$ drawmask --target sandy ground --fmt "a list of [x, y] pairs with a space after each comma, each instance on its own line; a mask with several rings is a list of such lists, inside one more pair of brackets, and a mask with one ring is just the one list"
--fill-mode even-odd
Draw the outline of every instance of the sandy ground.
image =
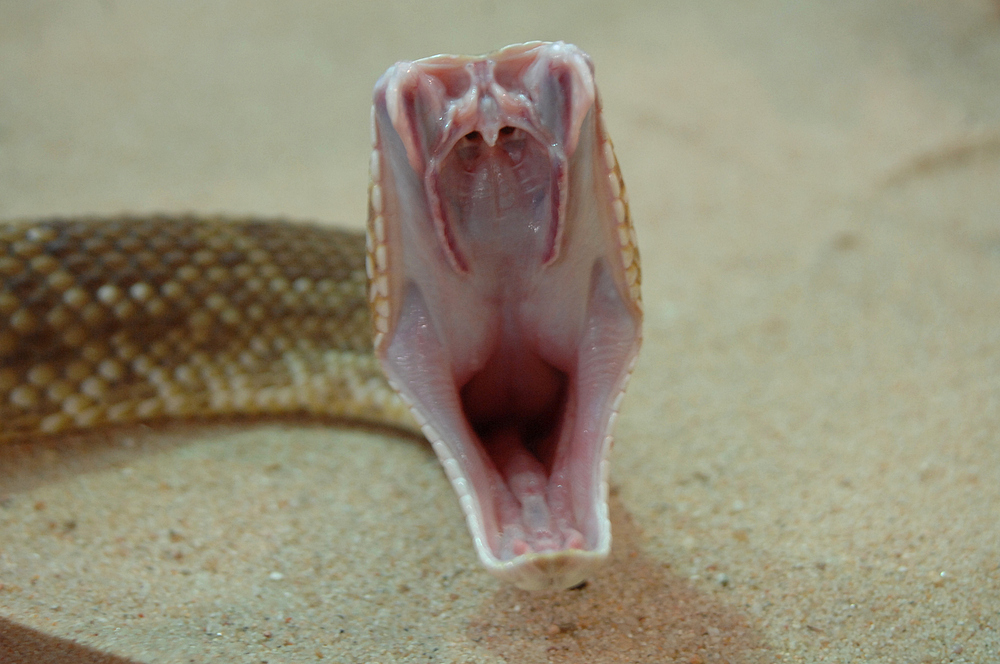
[[500, 585], [479, 569], [452, 492], [426, 444], [413, 439], [301, 421], [142, 430], [19, 445], [0, 451], [0, 661], [67, 662], [1000, 662], [1000, 7], [984, 0], [805, 2], [525, 2], [353, 3], [296, 1], [196, 3], [14, 0], [0, 4], [0, 217], [157, 210], [276, 214], [361, 226], [364, 217], [371, 84], [391, 62], [442, 52], [480, 52], [527, 39], [564, 39], [592, 53], [645, 257], [646, 344], [620, 423], [613, 472], [614, 562], [582, 590], [536, 595]]

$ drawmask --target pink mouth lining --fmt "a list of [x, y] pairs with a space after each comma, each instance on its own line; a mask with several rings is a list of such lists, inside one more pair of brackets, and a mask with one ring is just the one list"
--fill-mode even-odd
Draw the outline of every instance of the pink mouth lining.
[[440, 56], [391, 68], [376, 87], [371, 227], [385, 242], [369, 248], [378, 353], [389, 380], [407, 401], [438, 454], [462, 504], [481, 560], [494, 572], [526, 588], [565, 586], [578, 582], [611, 546], [606, 504], [606, 460], [617, 410], [640, 343], [638, 285], [625, 272], [623, 236], [633, 252], [617, 166], [605, 137], [588, 57], [571, 45], [537, 44], [520, 45], [480, 59]]

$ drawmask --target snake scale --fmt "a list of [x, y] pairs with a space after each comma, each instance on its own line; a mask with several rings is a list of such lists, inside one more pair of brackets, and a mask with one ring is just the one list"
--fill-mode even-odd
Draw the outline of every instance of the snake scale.
[[478, 57], [440, 56], [396, 64], [375, 84], [367, 236], [334, 228], [269, 220], [168, 216], [31, 220], [0, 224], [0, 441], [154, 420], [307, 413], [418, 430], [431, 442], [459, 498], [480, 560], [492, 574], [528, 589], [569, 587], [587, 578], [610, 551], [606, 474], [612, 429], [641, 341], [638, 255], [620, 170], [604, 126], [590, 58], [571, 44], [530, 42]]
[[0, 226], [0, 315], [4, 316], [0, 336], [0, 435], [8, 437], [86, 429], [109, 424], [159, 419], [302, 412], [405, 426], [412, 418], [386, 384], [372, 351], [362, 234], [314, 225], [185, 217], [120, 218], [112, 219], [45, 220]]

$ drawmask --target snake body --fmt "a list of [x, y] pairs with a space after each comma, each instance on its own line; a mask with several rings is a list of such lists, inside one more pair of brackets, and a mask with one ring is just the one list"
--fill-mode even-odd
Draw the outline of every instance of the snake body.
[[0, 225], [0, 440], [160, 419], [304, 412], [419, 430], [429, 440], [458, 496], [480, 560], [492, 574], [528, 589], [570, 587], [585, 579], [608, 555], [611, 538], [607, 507], [608, 458], [615, 421], [640, 345], [639, 259], [622, 177], [603, 121], [590, 58], [571, 44], [532, 42], [479, 57], [440, 56], [396, 64], [377, 82], [373, 97], [368, 236], [314, 225], [183, 216], [29, 221]]
[[413, 419], [385, 381], [372, 350], [365, 270], [364, 234], [315, 225], [262, 221], [160, 216], [18, 222], [0, 226], [0, 439], [43, 433], [51, 434], [112, 424], [168, 418], [194, 418], [299, 412], [414, 428]]

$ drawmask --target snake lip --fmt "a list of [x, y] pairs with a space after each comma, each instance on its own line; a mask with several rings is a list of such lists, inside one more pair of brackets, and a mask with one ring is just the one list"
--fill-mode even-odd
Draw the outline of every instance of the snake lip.
[[481, 562], [494, 574], [528, 590], [572, 586], [585, 579], [610, 551], [610, 526], [607, 513], [607, 459], [618, 409], [639, 348], [641, 315], [637, 258], [621, 177], [603, 123], [590, 59], [573, 45], [536, 43], [513, 46], [480, 58], [440, 56], [394, 66], [375, 87], [368, 260], [376, 353], [393, 388], [404, 398], [438, 455], [460, 501]]

